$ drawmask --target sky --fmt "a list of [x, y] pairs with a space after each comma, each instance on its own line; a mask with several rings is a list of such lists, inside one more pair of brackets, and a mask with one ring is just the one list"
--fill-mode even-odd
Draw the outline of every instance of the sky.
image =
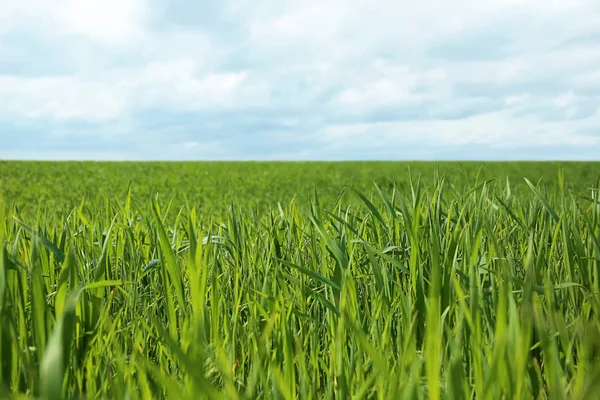
[[105, 160], [523, 160], [600, 160], [600, 1], [594, 0], [225, 0], [3, 0], [0, 9], [0, 159]]

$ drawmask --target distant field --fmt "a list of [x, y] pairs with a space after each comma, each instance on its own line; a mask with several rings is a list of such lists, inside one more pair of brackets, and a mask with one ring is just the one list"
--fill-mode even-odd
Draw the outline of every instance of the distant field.
[[323, 204], [333, 204], [344, 187], [353, 188], [362, 192], [372, 192], [375, 182], [387, 194], [395, 184], [402, 193], [408, 189], [410, 175], [416, 181], [420, 178], [425, 186], [432, 186], [437, 172], [458, 189], [470, 187], [489, 179], [495, 179], [494, 185], [505, 187], [507, 177], [513, 190], [519, 191], [525, 187], [524, 177], [535, 183], [540, 179], [542, 184], [551, 188], [556, 185], [559, 167], [564, 170], [566, 189], [586, 193], [600, 174], [600, 163], [584, 163], [498, 162], [490, 163], [468, 162], [443, 162], [439, 163], [419, 162], [242, 162], [230, 163], [208, 162], [97, 162], [24, 162], [0, 161], [0, 171], [6, 203], [17, 203], [23, 212], [32, 212], [41, 204], [49, 210], [67, 211], [80, 203], [83, 198], [94, 201], [103, 197], [124, 200], [130, 183], [132, 194], [145, 206], [145, 200], [157, 194], [164, 200], [174, 196], [174, 205], [193, 204], [206, 213], [219, 213], [228, 209], [232, 199], [239, 206], [263, 210], [280, 202], [286, 203], [296, 196], [303, 203], [316, 188]]
[[600, 197], [598, 185], [599, 163], [66, 163], [0, 162], [0, 398], [168, 399], [600, 399]]

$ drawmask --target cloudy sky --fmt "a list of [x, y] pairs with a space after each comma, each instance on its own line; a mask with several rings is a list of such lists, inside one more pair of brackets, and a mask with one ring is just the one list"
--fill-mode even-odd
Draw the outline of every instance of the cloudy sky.
[[305, 159], [600, 159], [600, 0], [257, 0], [197, 1], [193, 0], [3, 0], [0, 9], [0, 159]]

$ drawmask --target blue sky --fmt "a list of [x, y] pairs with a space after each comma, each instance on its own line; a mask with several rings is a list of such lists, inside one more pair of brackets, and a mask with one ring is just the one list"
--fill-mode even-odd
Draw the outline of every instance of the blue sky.
[[4, 0], [0, 12], [0, 159], [216, 160], [475, 159], [600, 159], [600, 2], [596, 0], [421, 0], [296, 0], [232, 1], [160, 0]]

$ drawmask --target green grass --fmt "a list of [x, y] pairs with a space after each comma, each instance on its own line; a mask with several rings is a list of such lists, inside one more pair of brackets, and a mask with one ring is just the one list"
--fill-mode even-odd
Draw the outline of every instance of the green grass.
[[51, 398], [167, 398], [293, 399], [297, 398], [416, 399], [587, 399], [600, 398], [600, 207], [596, 164], [519, 164], [458, 164], [411, 164], [411, 175], [406, 164], [378, 163], [266, 164], [20, 163], [4, 162], [0, 164], [4, 196], [0, 212], [0, 395]]
[[167, 201], [173, 196], [173, 210], [192, 203], [199, 212], [220, 215], [226, 214], [235, 196], [238, 205], [246, 209], [254, 208], [263, 213], [279, 202], [287, 204], [295, 197], [302, 205], [307, 202], [311, 193], [317, 188], [324, 204], [332, 204], [346, 186], [367, 193], [373, 189], [373, 181], [388, 194], [394, 186], [401, 194], [409, 191], [409, 171], [414, 176], [420, 176], [424, 185], [433, 186], [436, 173], [451, 178], [452, 183], [461, 188], [473, 187], [476, 182], [494, 179], [503, 184], [508, 177], [514, 193], [529, 192], [523, 177], [535, 183], [542, 179], [542, 184], [551, 188], [555, 187], [558, 167], [564, 168], [566, 191], [588, 192], [600, 172], [600, 163], [563, 162], [559, 163], [525, 162], [499, 162], [489, 163], [467, 162], [443, 162], [439, 163], [417, 162], [400, 163], [396, 162], [242, 162], [232, 163], [210, 162], [26, 162], [0, 161], [0, 177], [3, 181], [6, 204], [16, 203], [22, 215], [37, 217], [38, 207], [54, 212], [68, 213], [85, 198], [97, 204], [104, 196], [123, 202], [129, 191], [147, 213], [148, 199], [158, 194]]

